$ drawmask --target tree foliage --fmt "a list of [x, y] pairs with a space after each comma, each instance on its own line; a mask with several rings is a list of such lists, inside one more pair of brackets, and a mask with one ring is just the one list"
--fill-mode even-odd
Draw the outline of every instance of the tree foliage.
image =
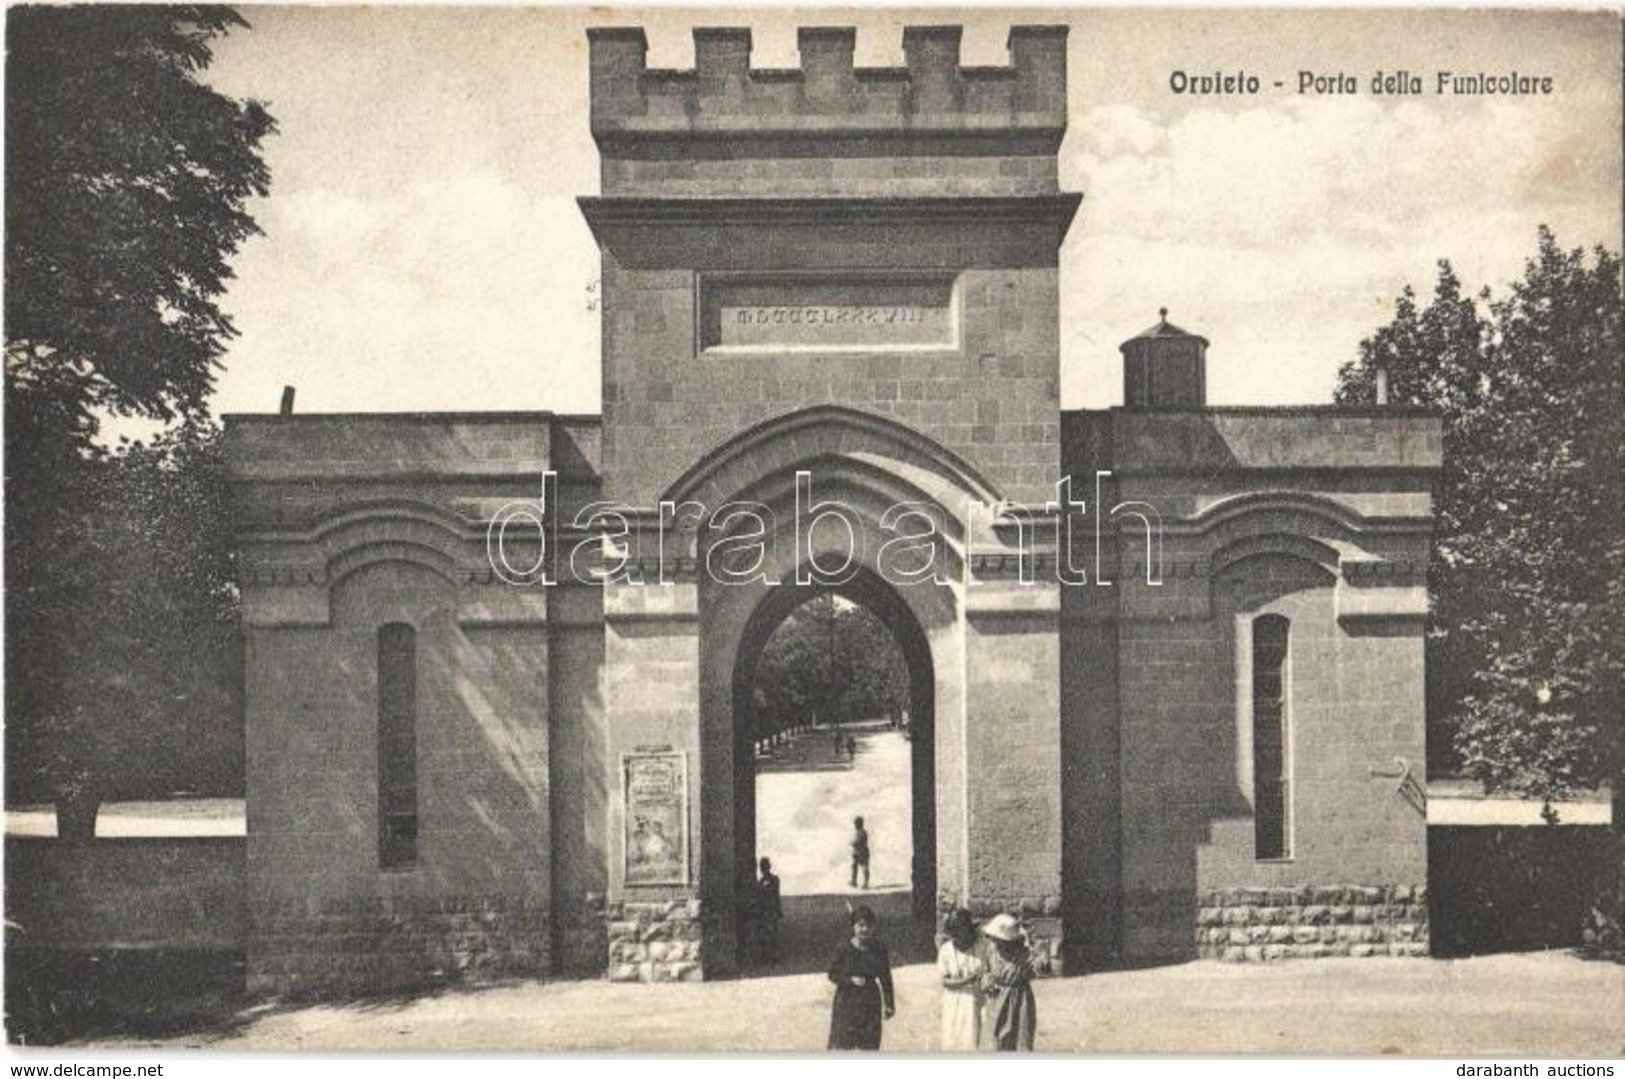
[[[14, 783], [42, 777], [48, 745], [76, 759], [49, 770], [78, 772], [128, 746], [136, 722], [153, 729], [177, 717], [153, 702], [211, 695], [184, 682], [210, 666], [215, 648], [194, 634], [222, 630], [219, 602], [230, 598], [218, 547], [217, 448], [206, 408], [216, 368], [234, 329], [219, 304], [239, 244], [257, 231], [247, 204], [268, 191], [269, 177], [259, 146], [275, 127], [263, 106], [218, 94], [200, 80], [217, 37], [246, 23], [230, 8], [199, 6], [14, 7], [7, 12], [5, 207], [5, 459], [8, 776]], [[110, 454], [97, 442], [103, 420], [123, 416], [166, 422], [171, 430], [155, 442]]]
[[210, 42], [233, 27], [248, 25], [228, 7], [95, 6], [14, 8], [9, 12], [6, 76], [6, 385], [27, 428], [46, 424], [87, 441], [95, 432], [98, 412], [168, 419], [197, 411], [212, 389], [215, 368], [234, 327], [216, 302], [231, 275], [228, 259], [257, 228], [245, 204], [268, 191], [269, 175], [258, 148], [274, 124], [262, 106], [219, 95], [196, 77], [211, 60]]
[[1359, 357], [1341, 370], [1336, 400], [1350, 405], [1373, 401], [1376, 368], [1387, 369], [1393, 402], [1435, 408], [1443, 418], [1445, 461], [1435, 492], [1436, 531], [1430, 572], [1429, 717], [1443, 722], [1457, 765], [1489, 787], [1553, 800], [1593, 786], [1615, 770], [1625, 668], [1625, 545], [1620, 506], [1625, 419], [1621, 372], [1625, 341], [1620, 254], [1601, 249], [1563, 251], [1549, 230], [1540, 229], [1537, 253], [1505, 297], [1467, 297], [1448, 262], [1441, 262], [1432, 302], [1423, 308], [1409, 288], [1399, 297], [1394, 320], [1361, 344]]
[[90, 784], [103, 795], [147, 796], [183, 788], [218, 794], [241, 793], [240, 640], [225, 480], [218, 427], [198, 420], [181, 424], [148, 442], [128, 444], [91, 462], [81, 474], [71, 518], [49, 556], [58, 574], [48, 616], [34, 621], [43, 635], [26, 643], [30, 663], [45, 663], [52, 677], [35, 688], [50, 694], [15, 725], [27, 741], [7, 747], [24, 768], [12, 768], [22, 794], [44, 798], [76, 783]]
[[826, 595], [798, 607], [771, 635], [758, 664], [754, 694], [756, 733], [761, 737], [814, 719], [839, 722], [892, 715], [909, 704], [909, 675], [903, 655], [883, 622], [865, 607], [837, 602]]

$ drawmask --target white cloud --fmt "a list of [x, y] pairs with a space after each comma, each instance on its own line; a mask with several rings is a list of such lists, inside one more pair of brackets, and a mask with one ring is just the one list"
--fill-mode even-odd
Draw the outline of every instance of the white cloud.
[[1062, 393], [1067, 404], [1097, 407], [1120, 400], [1116, 343], [1144, 326], [1165, 303], [1176, 322], [1213, 340], [1209, 369], [1210, 399], [1217, 403], [1277, 403], [1328, 400], [1337, 364], [1353, 356], [1359, 339], [1392, 316], [1391, 299], [1406, 282], [1431, 290], [1436, 259], [1449, 257], [1471, 289], [1488, 282], [1498, 289], [1519, 273], [1540, 222], [1552, 223], [1567, 244], [1593, 243], [1617, 234], [1618, 214], [1596, 172], [1609, 167], [1584, 152], [1596, 142], [1560, 101], [1389, 102], [1363, 96], [1332, 100], [1292, 97], [1243, 108], [1197, 107], [1168, 118], [1120, 103], [1086, 111], [1077, 123], [1068, 169], [1086, 193], [1085, 210], [1065, 251], [1068, 308], [1062, 322], [1068, 362]]

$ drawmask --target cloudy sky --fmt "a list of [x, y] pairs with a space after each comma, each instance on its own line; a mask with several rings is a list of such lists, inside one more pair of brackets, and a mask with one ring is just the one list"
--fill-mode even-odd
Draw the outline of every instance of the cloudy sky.
[[[1392, 312], [1393, 297], [1407, 282], [1429, 291], [1437, 258], [1449, 257], [1468, 286], [1503, 290], [1534, 248], [1536, 225], [1548, 223], [1566, 246], [1621, 243], [1621, 35], [1618, 15], [1545, 12], [990, 10], [382, 8], [249, 8], [253, 28], [222, 42], [208, 77], [222, 91], [267, 101], [281, 128], [267, 145], [274, 190], [254, 211], [266, 233], [243, 248], [227, 303], [240, 330], [219, 381], [219, 412], [274, 411], [283, 384], [297, 385], [299, 410], [527, 409], [596, 413], [599, 405], [598, 314], [589, 308], [597, 253], [573, 200], [597, 192], [596, 154], [587, 127], [585, 27], [640, 24], [649, 30], [651, 67], [691, 67], [693, 25], [752, 26], [757, 67], [794, 67], [796, 25], [856, 25], [860, 66], [900, 66], [903, 24], [963, 22], [966, 64], [1005, 64], [1005, 33], [1012, 22], [1070, 23], [1071, 125], [1061, 152], [1061, 185], [1085, 197], [1062, 253], [1062, 397], [1065, 407], [1104, 407], [1121, 401], [1118, 342], [1153, 323], [1162, 304], [1176, 323], [1210, 337], [1210, 400], [1217, 404], [1326, 402], [1337, 366]], [[1551, 97], [1376, 97], [1365, 91], [1373, 72], [1442, 70], [1551, 75]], [[1265, 92], [1244, 98], [1173, 94], [1173, 71], [1259, 74]], [[1337, 97], [1296, 94], [1299, 70], [1356, 75], [1362, 93]]]

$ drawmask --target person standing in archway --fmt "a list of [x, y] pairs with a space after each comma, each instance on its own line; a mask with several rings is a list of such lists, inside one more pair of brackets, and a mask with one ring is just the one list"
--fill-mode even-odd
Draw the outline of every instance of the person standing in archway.
[[868, 889], [870, 874], [869, 868], [870, 858], [869, 836], [865, 828], [863, 816], [856, 816], [853, 821], [854, 829], [850, 845], [851, 849], [851, 869], [850, 886], [856, 889], [861, 869], [863, 889]]
[[828, 1048], [834, 1050], [879, 1050], [883, 1021], [895, 1015], [895, 997], [888, 952], [876, 938], [877, 918], [868, 906], [860, 906], [851, 914], [851, 938], [838, 950], [827, 975], [836, 986], [832, 1009]]
[[758, 958], [769, 965], [777, 961], [779, 930], [782, 914], [780, 878], [773, 873], [770, 858], [762, 857], [759, 862], [760, 875], [757, 881], [754, 908], [756, 923]]

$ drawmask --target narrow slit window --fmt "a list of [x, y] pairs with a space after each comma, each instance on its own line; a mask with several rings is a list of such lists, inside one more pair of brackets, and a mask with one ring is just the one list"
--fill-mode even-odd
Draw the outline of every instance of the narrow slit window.
[[1288, 619], [1274, 614], [1254, 619], [1252, 637], [1252, 714], [1255, 838], [1255, 856], [1260, 859], [1279, 859], [1289, 857], [1287, 747], [1286, 666], [1289, 626]]
[[378, 689], [379, 711], [378, 742], [379, 861], [381, 868], [404, 868], [417, 864], [416, 700], [417, 692], [415, 631], [410, 625], [391, 623], [380, 628], [378, 636]]

